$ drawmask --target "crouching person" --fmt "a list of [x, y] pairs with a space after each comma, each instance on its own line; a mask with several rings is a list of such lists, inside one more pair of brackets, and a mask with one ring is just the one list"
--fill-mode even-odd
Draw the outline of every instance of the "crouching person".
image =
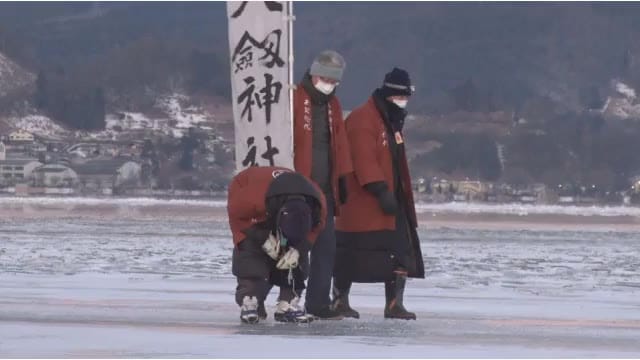
[[267, 315], [264, 303], [269, 292], [274, 285], [281, 288], [274, 317], [277, 322], [309, 322], [314, 318], [307, 314], [299, 304], [300, 297], [305, 287], [309, 266], [308, 252], [317, 235], [323, 229], [326, 215], [326, 208], [324, 196], [313, 183], [302, 175], [285, 168], [275, 167], [251, 167], [236, 175], [229, 186], [228, 197], [228, 216], [234, 243], [232, 262], [232, 274], [237, 277], [236, 302], [241, 308], [240, 318], [243, 323], [256, 323], [261, 319], [266, 319]]

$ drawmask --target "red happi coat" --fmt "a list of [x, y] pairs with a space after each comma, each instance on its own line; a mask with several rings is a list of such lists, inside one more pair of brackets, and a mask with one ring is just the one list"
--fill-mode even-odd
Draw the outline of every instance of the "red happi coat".
[[[336, 230], [347, 232], [363, 232], [385, 230], [394, 230], [396, 226], [395, 216], [384, 214], [375, 196], [362, 187], [367, 183], [385, 181], [391, 191], [395, 189], [393, 165], [388, 141], [396, 141], [388, 133], [383, 120], [372, 97], [367, 102], [352, 112], [346, 120], [346, 129], [350, 143], [354, 172], [347, 177], [347, 188], [349, 196], [349, 201], [341, 207], [341, 214], [336, 220]], [[400, 160], [400, 176], [403, 186], [409, 221], [415, 229], [417, 225], [414, 201], [407, 159], [403, 156]]]
[[[267, 217], [266, 199], [266, 195], [270, 185], [279, 172], [291, 172], [292, 170], [281, 167], [249, 167], [236, 175], [230, 184], [228, 190], [228, 198], [227, 207], [229, 224], [232, 232], [234, 245], [237, 245], [245, 239], [247, 230], [255, 224], [265, 221]], [[325, 198], [320, 190], [313, 182], [309, 181], [315, 187], [317, 194], [313, 195], [319, 199], [321, 206], [321, 216], [320, 223], [317, 227], [313, 229], [309, 237], [309, 242], [313, 243], [325, 225], [327, 211]], [[296, 190], [292, 188], [292, 193]]]
[[[312, 108], [311, 99], [302, 85], [298, 85], [294, 93], [294, 164], [295, 170], [308, 178], [311, 178], [312, 160]], [[339, 204], [337, 197], [339, 196], [338, 185], [338, 179], [351, 173], [353, 169], [347, 136], [345, 130], [341, 106], [336, 96], [333, 96], [329, 102], [328, 109], [329, 128], [331, 133], [332, 185], [333, 192], [335, 199], [334, 203]], [[339, 208], [336, 204], [336, 214]]]

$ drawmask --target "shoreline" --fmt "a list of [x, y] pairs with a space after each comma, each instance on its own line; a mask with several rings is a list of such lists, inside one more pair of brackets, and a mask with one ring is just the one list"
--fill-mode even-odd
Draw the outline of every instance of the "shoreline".
[[479, 214], [440, 213], [432, 212], [418, 215], [420, 228], [428, 229], [438, 229], [445, 228], [471, 230], [511, 230], [534, 231], [565, 231], [614, 232], [640, 232], [640, 217], [632, 216], [601, 216], [593, 215], [589, 216], [558, 214], [533, 214], [521, 215], [495, 214], [489, 213]]
[[[544, 205], [499, 204], [493, 205], [473, 203], [469, 204], [456, 203], [434, 204], [417, 203], [419, 227], [424, 230], [443, 228], [488, 230], [539, 230], [640, 232], [640, 207], [587, 207]], [[176, 199], [136, 198], [35, 197], [0, 197], [0, 218], [4, 220], [47, 219], [77, 218], [81, 219], [138, 220], [153, 220], [164, 219], [176, 221], [226, 221], [226, 199]]]

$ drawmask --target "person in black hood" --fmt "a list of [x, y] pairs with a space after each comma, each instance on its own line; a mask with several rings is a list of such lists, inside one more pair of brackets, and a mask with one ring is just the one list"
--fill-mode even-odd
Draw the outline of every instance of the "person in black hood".
[[281, 288], [274, 317], [276, 321], [287, 322], [309, 322], [314, 318], [309, 315], [298, 305], [308, 273], [308, 252], [318, 234], [324, 226], [322, 219], [326, 214], [324, 197], [316, 185], [302, 175], [285, 168], [271, 167], [250, 167], [236, 175], [229, 187], [228, 206], [229, 221], [233, 236], [234, 244], [232, 259], [232, 273], [237, 277], [236, 302], [241, 308], [240, 318], [243, 323], [256, 323], [267, 316], [264, 301], [274, 285]]

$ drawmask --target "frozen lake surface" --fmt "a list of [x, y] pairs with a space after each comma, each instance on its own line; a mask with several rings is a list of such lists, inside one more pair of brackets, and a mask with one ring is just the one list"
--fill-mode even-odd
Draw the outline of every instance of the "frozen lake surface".
[[42, 210], [29, 210], [29, 216], [3, 217], [0, 221], [0, 357], [265, 357], [270, 358], [337, 357], [640, 357], [640, 275], [640, 233], [624, 231], [537, 230], [497, 228], [483, 230], [421, 227], [421, 237], [428, 279], [408, 281], [405, 304], [418, 315], [418, 321], [383, 320], [384, 289], [382, 284], [355, 284], [351, 304], [363, 314], [361, 320], [317, 321], [309, 325], [274, 323], [275, 290], [268, 300], [269, 319], [255, 326], [241, 325], [233, 298], [235, 280], [230, 274], [231, 243], [227, 224], [222, 217], [193, 217], [187, 208], [200, 205], [172, 203], [173, 208], [184, 206], [186, 211], [172, 216], [153, 217], [140, 212], [139, 204], [95, 202], [85, 206], [117, 206], [118, 212], [107, 217], [91, 216], [38, 215]]

